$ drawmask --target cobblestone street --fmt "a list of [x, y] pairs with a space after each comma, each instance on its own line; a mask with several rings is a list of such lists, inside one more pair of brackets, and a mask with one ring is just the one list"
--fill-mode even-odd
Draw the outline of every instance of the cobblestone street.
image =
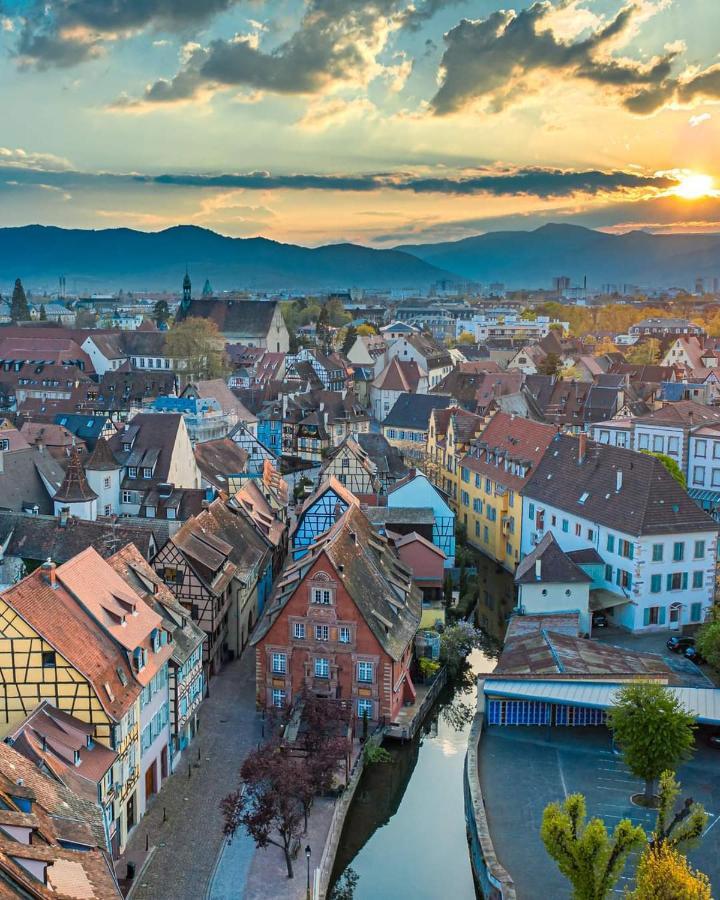
[[[228, 665], [210, 684], [210, 695], [200, 707], [200, 733], [183, 755], [175, 773], [167, 782], [134, 832], [129, 843], [127, 858], [138, 859], [143, 858], [147, 834], [152, 855], [133, 892], [133, 900], [200, 900], [204, 897], [223, 839], [219, 804], [222, 797], [236, 786], [236, 776], [244, 756], [261, 740], [262, 720], [255, 708], [254, 653], [245, 651], [241, 659]], [[118, 866], [119, 877], [125, 876], [125, 862], [121, 860]], [[193, 770], [188, 779], [188, 764]], [[163, 809], [168, 819], [163, 823]]]

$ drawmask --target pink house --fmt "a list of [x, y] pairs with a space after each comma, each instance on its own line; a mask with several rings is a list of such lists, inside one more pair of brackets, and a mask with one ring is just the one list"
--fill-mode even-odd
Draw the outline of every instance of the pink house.
[[423, 607], [442, 600], [446, 554], [429, 540], [415, 531], [408, 534], [395, 536], [394, 541], [401, 562], [412, 571], [414, 581], [422, 591], [423, 597]]

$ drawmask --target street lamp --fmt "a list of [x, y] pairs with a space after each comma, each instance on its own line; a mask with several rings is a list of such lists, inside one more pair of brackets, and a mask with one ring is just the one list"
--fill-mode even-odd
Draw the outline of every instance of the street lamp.
[[306, 896], [307, 900], [310, 900], [310, 867], [311, 849], [310, 845], [306, 845], [305, 850], [305, 854], [307, 862], [307, 889]]

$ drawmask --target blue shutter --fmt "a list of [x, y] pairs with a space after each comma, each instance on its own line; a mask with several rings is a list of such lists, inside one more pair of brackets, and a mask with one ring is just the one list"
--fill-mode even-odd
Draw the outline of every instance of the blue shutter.
[[666, 608], [663, 606], [659, 608], [659, 620], [658, 620], [660, 625], [664, 625], [666, 621]]
[[682, 576], [682, 590], [686, 590], [688, 586], [688, 573], [683, 571]]
[[650, 610], [651, 609], [647, 608], [644, 610], [643, 617], [643, 624], [647, 626], [648, 624], [649, 626], [650, 618]]
[[672, 589], [672, 576], [671, 574], [667, 574], [666, 579], [666, 587], [667, 591]]
[[628, 555], [631, 560], [634, 558], [634, 543], [630, 541], [629, 548], [629, 555]]

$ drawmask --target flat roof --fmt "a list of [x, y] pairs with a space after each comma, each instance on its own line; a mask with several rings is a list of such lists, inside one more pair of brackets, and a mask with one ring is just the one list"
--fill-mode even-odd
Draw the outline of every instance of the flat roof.
[[[586, 682], [575, 680], [570, 682], [531, 680], [516, 681], [488, 677], [485, 682], [483, 690], [486, 695], [529, 700], [537, 700], [562, 704], [607, 709], [612, 706], [616, 694], [625, 685], [608, 682]], [[693, 714], [701, 724], [720, 724], [720, 688], [669, 687], [665, 689], [671, 691], [689, 712]]]

